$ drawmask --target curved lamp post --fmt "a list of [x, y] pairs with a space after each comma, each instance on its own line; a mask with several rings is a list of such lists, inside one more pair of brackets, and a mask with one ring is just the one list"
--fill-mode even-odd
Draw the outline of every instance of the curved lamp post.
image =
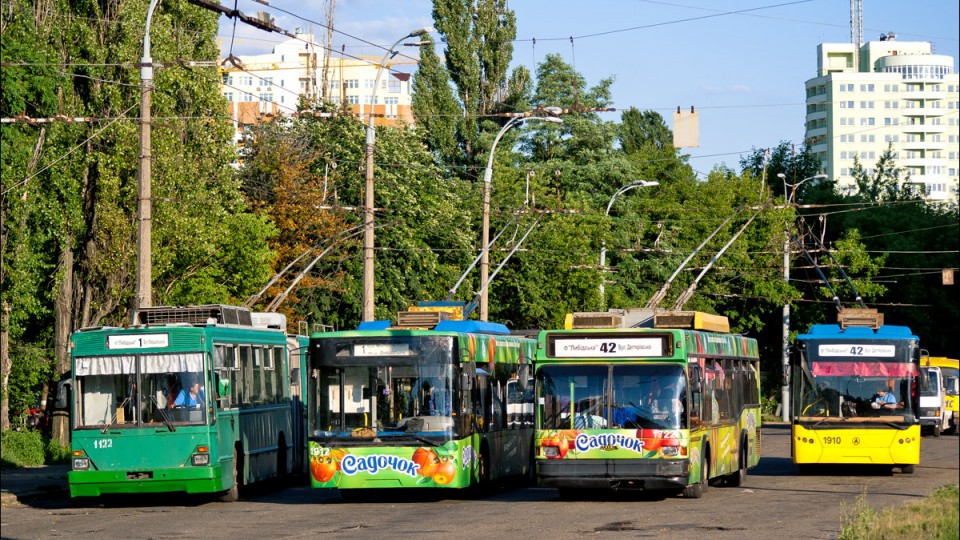
[[[805, 178], [794, 184], [786, 184], [786, 175], [781, 172], [776, 175], [783, 181], [785, 197], [788, 203], [793, 201], [796, 195], [797, 188], [803, 183], [809, 180], [816, 179], [824, 179], [829, 176], [825, 174], [817, 174], [813, 176]], [[787, 197], [787, 187], [792, 187], [793, 189], [791, 193]]]
[[[637, 180], [620, 188], [610, 199], [606, 208], [605, 216], [609, 216], [610, 210], [616, 198], [627, 191], [639, 187], [650, 187], [659, 185], [657, 181]], [[604, 308], [606, 304], [605, 298], [604, 277], [606, 270], [605, 260], [606, 254], [605, 240], [602, 240], [602, 246], [600, 254], [600, 258], [601, 280], [599, 288], [600, 295]]]
[[[488, 280], [489, 270], [489, 221], [491, 186], [493, 167], [494, 153], [498, 143], [507, 130], [515, 126], [528, 121], [544, 121], [554, 123], [562, 123], [562, 119], [555, 116], [515, 116], [504, 125], [497, 134], [491, 147], [483, 179], [483, 203], [482, 226], [482, 248], [480, 266], [480, 288], [481, 292], [479, 317], [481, 321], [488, 321], [488, 294], [486, 285]], [[563, 111], [558, 107], [546, 107], [541, 109], [548, 114], [555, 115], [559, 114]]]
[[[790, 421], [790, 392], [789, 369], [789, 344], [790, 322], [790, 308], [789, 303], [785, 303], [782, 312], [782, 368], [784, 373], [781, 394], [781, 412], [783, 421]], [[819, 174], [805, 178], [794, 184], [786, 184], [786, 174], [781, 172], [776, 175], [783, 181], [784, 188], [785, 206], [793, 202], [798, 186], [811, 179], [823, 179], [829, 176], [825, 174]], [[784, 268], [784, 281], [788, 284], [790, 275], [790, 235], [785, 225], [784, 256], [783, 262]], [[793, 191], [788, 195], [787, 186], [793, 187]]]
[[364, 222], [364, 254], [363, 277], [362, 321], [374, 321], [374, 157], [375, 133], [373, 109], [375, 104], [376, 93], [382, 73], [388, 59], [396, 55], [399, 51], [398, 47], [402, 41], [409, 38], [422, 36], [430, 32], [431, 28], [420, 28], [397, 40], [386, 52], [380, 62], [371, 96], [370, 111], [368, 115], [368, 125], [366, 131], [365, 199]]

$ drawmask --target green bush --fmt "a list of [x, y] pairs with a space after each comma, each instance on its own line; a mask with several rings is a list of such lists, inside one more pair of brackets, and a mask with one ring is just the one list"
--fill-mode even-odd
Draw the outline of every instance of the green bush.
[[41, 434], [36, 431], [19, 431], [7, 430], [0, 433], [0, 451], [2, 462], [2, 467], [6, 468], [43, 465], [46, 461], [46, 456], [44, 440]]
[[62, 446], [57, 440], [44, 438], [45, 440], [45, 458], [47, 464], [64, 464], [70, 462], [71, 454], [71, 448], [68, 446]]

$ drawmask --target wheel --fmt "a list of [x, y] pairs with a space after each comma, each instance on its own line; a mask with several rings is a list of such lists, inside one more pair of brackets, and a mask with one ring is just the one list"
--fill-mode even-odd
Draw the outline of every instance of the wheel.
[[690, 498], [695, 499], [700, 498], [708, 491], [709, 487], [708, 478], [709, 480], [709, 466], [706, 457], [707, 450], [705, 449], [703, 454], [700, 459], [700, 478], [699, 482], [687, 486], [683, 491], [683, 496], [686, 498]]
[[240, 481], [238, 475], [238, 452], [235, 448], [233, 460], [233, 483], [232, 487], [220, 495], [220, 500], [223, 502], [234, 502], [238, 500], [239, 496], [239, 485]]
[[741, 445], [738, 461], [738, 470], [730, 474], [725, 477], [725, 485], [729, 487], [739, 487], [745, 482], [747, 474], [746, 462], [747, 462], [745, 445]]
[[932, 427], [932, 433], [935, 438], [939, 438], [941, 435], [941, 425], [938, 424]]
[[911, 465], [901, 465], [900, 468], [902, 473], [905, 474], [913, 474], [915, 471], [915, 465], [909, 464]]
[[278, 440], [278, 447], [277, 462], [276, 475], [277, 479], [282, 480], [288, 475], [287, 458], [287, 453], [285, 439], [284, 435], [281, 433]]
[[477, 480], [479, 483], [481, 489], [490, 486], [490, 453], [485, 445], [480, 451], [480, 455], [477, 456]]

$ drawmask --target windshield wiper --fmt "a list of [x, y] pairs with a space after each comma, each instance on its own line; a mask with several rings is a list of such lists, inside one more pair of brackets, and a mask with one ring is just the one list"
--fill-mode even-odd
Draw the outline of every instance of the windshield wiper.
[[382, 439], [413, 439], [427, 445], [435, 447], [442, 446], [443, 444], [416, 434], [403, 432], [394, 432], [392, 433], [381, 434], [378, 436]]
[[159, 404], [155, 397], [151, 393], [150, 397], [156, 406], [158, 412], [159, 412], [164, 423], [166, 425], [170, 432], [175, 432], [176, 430], [174, 426], [165, 413], [163, 408]]
[[127, 396], [116, 409], [112, 418], [111, 418], [109, 423], [105, 423], [101, 431], [102, 434], [105, 434], [109, 427], [113, 425], [118, 417], [119, 413], [130, 400], [130, 396]]

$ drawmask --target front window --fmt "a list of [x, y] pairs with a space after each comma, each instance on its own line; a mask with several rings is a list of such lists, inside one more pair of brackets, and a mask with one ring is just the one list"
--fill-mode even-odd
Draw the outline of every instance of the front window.
[[450, 437], [456, 430], [460, 406], [458, 372], [454, 367], [454, 338], [450, 336], [407, 336], [375, 338], [323, 338], [312, 343], [310, 391], [310, 425], [313, 436], [323, 438], [381, 439], [392, 438], [399, 440], [420, 436]]
[[686, 427], [686, 384], [682, 367], [666, 365], [549, 365], [538, 370], [539, 412], [542, 429], [596, 429], [600, 428], [629, 429], [645, 428], [678, 429]]
[[894, 353], [900, 348], [892, 344], [862, 344], [858, 346], [865, 354], [850, 356], [829, 352], [834, 345], [814, 342], [809, 344], [801, 352], [799, 360], [799, 372], [793, 377], [794, 415], [802, 419], [841, 419], [860, 418], [864, 419], [897, 416], [908, 420], [914, 417], [912, 397], [916, 391], [915, 380], [917, 373], [916, 366], [907, 358], [900, 358]]
[[78, 428], [127, 428], [154, 425], [170, 427], [179, 424], [203, 424], [206, 420], [207, 402], [202, 353], [185, 353], [181, 354], [153, 354], [106, 356], [75, 359], [75, 373], [77, 384], [77, 413], [76, 424]]

